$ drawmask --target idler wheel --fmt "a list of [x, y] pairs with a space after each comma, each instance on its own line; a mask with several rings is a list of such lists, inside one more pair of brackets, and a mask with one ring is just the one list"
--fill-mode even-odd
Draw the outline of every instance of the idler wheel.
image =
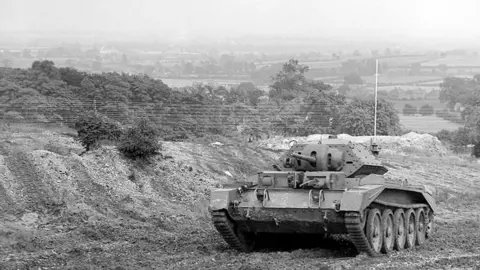
[[383, 242], [383, 236], [382, 219], [379, 209], [371, 209], [368, 214], [366, 225], [366, 234], [367, 240], [374, 253], [380, 253], [382, 248]]
[[407, 230], [406, 231], [405, 212], [401, 209], [397, 209], [394, 213], [394, 230], [395, 238], [394, 249], [400, 251], [404, 249], [405, 247], [406, 238], [406, 234]]
[[427, 223], [426, 220], [425, 212], [423, 208], [418, 208], [415, 212], [415, 217], [416, 217], [415, 221], [416, 225], [416, 240], [415, 244], [419, 246], [423, 244], [425, 242], [426, 234]]
[[394, 219], [393, 212], [389, 209], [385, 209], [382, 214], [382, 220], [383, 238], [382, 253], [388, 253], [392, 251], [394, 246], [395, 239], [394, 226]]
[[406, 235], [406, 239], [405, 248], [411, 248], [415, 246], [416, 238], [416, 222], [415, 213], [413, 209], [408, 209], [405, 214], [405, 221]]

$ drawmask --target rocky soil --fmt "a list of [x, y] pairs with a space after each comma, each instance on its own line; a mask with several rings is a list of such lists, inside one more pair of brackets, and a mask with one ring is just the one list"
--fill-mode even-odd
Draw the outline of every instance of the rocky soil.
[[206, 143], [164, 143], [163, 158], [159, 156], [152, 164], [136, 164], [123, 159], [113, 147], [106, 146], [81, 156], [77, 155], [83, 150], [71, 137], [58, 132], [30, 129], [2, 132], [0, 136], [0, 269], [410, 269], [480, 269], [480, 163], [468, 158], [450, 155], [445, 149], [423, 151], [426, 145], [432, 145], [425, 139], [408, 144], [396, 143], [385, 144], [380, 159], [389, 169], [388, 177], [408, 179], [411, 183], [428, 184], [437, 187], [439, 210], [436, 217], [435, 235], [423, 247], [378, 258], [355, 256], [348, 241], [326, 241], [313, 248], [286, 249], [269, 247], [250, 254], [241, 254], [229, 248], [213, 228], [207, 209], [210, 190], [216, 186], [247, 177], [256, 170], [269, 168], [274, 159], [280, 155], [281, 146], [289, 137], [249, 144], [232, 140], [223, 140], [216, 144]]

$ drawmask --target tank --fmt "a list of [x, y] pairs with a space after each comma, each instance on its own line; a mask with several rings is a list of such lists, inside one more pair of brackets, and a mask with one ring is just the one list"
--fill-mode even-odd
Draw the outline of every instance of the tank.
[[209, 208], [214, 226], [228, 244], [238, 251], [247, 252], [254, 250], [261, 235], [266, 234], [280, 237], [287, 234], [296, 234], [321, 236], [336, 234], [348, 235], [358, 252], [374, 256], [388, 253], [393, 250], [401, 250], [423, 245], [432, 234], [436, 207], [433, 188], [423, 185], [412, 185], [406, 180], [387, 179], [384, 175], [389, 170], [376, 158], [379, 150], [377, 144], [365, 145], [335, 138], [330, 138], [315, 143], [293, 144], [273, 166], [274, 170], [258, 172], [250, 182], [244, 182], [212, 190]]

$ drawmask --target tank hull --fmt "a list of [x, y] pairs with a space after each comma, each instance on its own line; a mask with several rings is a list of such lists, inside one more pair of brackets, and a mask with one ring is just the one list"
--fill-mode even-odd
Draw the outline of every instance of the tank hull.
[[[384, 212], [389, 208], [393, 212], [399, 209], [406, 211], [410, 209], [423, 209], [425, 213], [433, 214], [436, 208], [432, 192], [423, 186], [413, 186], [406, 183], [386, 180], [379, 176], [373, 176], [360, 179], [349, 179], [364, 184], [341, 190], [317, 189], [301, 189], [254, 187], [247, 188], [235, 187], [218, 189], [212, 192], [210, 210], [214, 213], [223, 213], [224, 219], [217, 222], [222, 229], [230, 226], [232, 234], [227, 237], [236, 237], [241, 234], [252, 235], [265, 233], [272, 234], [313, 234], [317, 235], [336, 234], [344, 234], [349, 235], [359, 251], [374, 255], [378, 253], [371, 250], [367, 240], [367, 232], [365, 228], [369, 209], [378, 209]], [[236, 249], [245, 251], [244, 246]]]

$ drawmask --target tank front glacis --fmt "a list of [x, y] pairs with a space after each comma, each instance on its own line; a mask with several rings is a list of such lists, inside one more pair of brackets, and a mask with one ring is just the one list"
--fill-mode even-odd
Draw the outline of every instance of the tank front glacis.
[[349, 234], [358, 251], [373, 255], [380, 254], [379, 246], [369, 242], [373, 239], [365, 224], [375, 224], [378, 213], [392, 213], [399, 214], [400, 209], [406, 213], [423, 217], [423, 223], [431, 227], [436, 204], [431, 193], [422, 186], [414, 186], [404, 182], [387, 179], [383, 176], [387, 171], [366, 146], [336, 139], [330, 139], [318, 144], [298, 144], [293, 146], [280, 158], [275, 167], [277, 171], [260, 171], [255, 182], [231, 188], [223, 188], [212, 191], [210, 207], [214, 224], [227, 243], [238, 250], [247, 251], [252, 249], [256, 233], [263, 233]]

